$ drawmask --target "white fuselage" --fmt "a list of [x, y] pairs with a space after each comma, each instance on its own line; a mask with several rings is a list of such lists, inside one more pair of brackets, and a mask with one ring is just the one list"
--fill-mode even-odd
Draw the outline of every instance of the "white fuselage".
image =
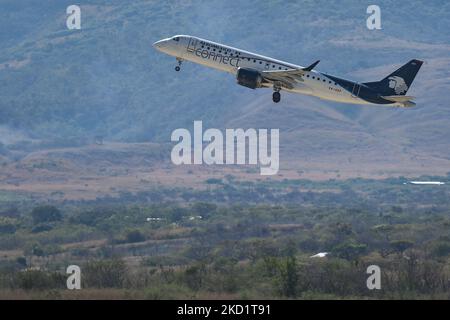
[[[272, 71], [281, 70], [302, 69], [302, 66], [289, 63], [239, 49], [192, 36], [177, 36], [159, 41], [154, 44], [155, 48], [180, 60], [186, 60], [212, 68], [230, 73], [236, 75], [239, 67], [244, 68], [249, 68], [260, 71]], [[372, 104], [359, 98], [357, 90], [354, 92], [347, 91], [325, 74], [312, 70], [305, 73], [292, 89], [287, 89], [283, 88], [283, 90], [291, 92], [314, 96], [323, 99], [346, 103], [359, 104]], [[266, 84], [268, 88], [272, 84]]]

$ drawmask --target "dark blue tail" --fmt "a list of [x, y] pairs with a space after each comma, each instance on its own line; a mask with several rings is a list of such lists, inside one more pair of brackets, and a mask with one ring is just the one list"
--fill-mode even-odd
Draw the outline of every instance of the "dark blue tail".
[[364, 83], [363, 84], [376, 91], [381, 95], [384, 96], [405, 95], [412, 83], [423, 63], [423, 61], [417, 60], [415, 59], [410, 61], [406, 64], [382, 80], [377, 82]]

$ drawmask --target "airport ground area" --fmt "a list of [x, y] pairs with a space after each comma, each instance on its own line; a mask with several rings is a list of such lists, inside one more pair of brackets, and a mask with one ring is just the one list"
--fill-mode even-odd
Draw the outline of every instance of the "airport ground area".
[[[405, 184], [406, 178], [368, 179], [361, 178], [317, 181], [297, 179], [266, 182], [236, 180], [230, 175], [221, 179], [210, 179], [199, 189], [181, 185], [173, 188], [162, 186], [144, 191], [119, 193], [115, 196], [94, 198], [90, 200], [70, 199], [45, 201], [34, 193], [0, 191], [0, 299], [7, 299], [321, 299], [450, 299], [450, 189], [448, 185], [421, 186]], [[81, 290], [67, 290], [68, 265], [78, 265], [81, 270]], [[381, 269], [381, 289], [369, 290], [367, 286], [367, 268], [373, 264]], [[449, 176], [420, 177], [416, 179], [447, 181]]]

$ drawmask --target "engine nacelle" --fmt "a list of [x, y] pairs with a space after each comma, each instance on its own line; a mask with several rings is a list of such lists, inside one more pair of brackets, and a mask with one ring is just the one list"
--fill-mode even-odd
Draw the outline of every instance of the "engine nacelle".
[[261, 88], [262, 86], [262, 77], [260, 73], [256, 70], [243, 68], [239, 68], [237, 72], [237, 80], [238, 84], [252, 89]]

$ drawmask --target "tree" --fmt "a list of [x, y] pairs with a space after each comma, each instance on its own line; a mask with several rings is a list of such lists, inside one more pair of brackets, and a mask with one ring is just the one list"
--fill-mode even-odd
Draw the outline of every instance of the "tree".
[[145, 236], [138, 230], [131, 230], [127, 232], [126, 237], [126, 242], [131, 243], [133, 243], [142, 242], [146, 240]]
[[188, 287], [192, 290], [197, 291], [202, 288], [206, 274], [206, 267], [203, 263], [199, 263], [199, 264], [191, 266], [186, 269], [184, 273], [184, 281]]
[[36, 256], [41, 257], [45, 255], [45, 253], [43, 249], [40, 245], [36, 244], [32, 247], [31, 254]]
[[415, 244], [410, 241], [406, 240], [395, 240], [390, 242], [390, 245], [396, 252], [401, 253], [410, 248]]
[[17, 264], [19, 264], [21, 267], [26, 268], [27, 266], [27, 261], [26, 257], [20, 256], [22, 257], [18, 257], [16, 260]]
[[75, 223], [82, 224], [90, 226], [97, 226], [101, 221], [106, 220], [110, 218], [116, 214], [114, 210], [107, 208], [98, 207], [92, 210], [84, 210], [78, 213], [70, 218], [70, 222]]
[[40, 206], [36, 207], [32, 210], [31, 214], [33, 221], [34, 224], [38, 224], [42, 223], [59, 221], [62, 220], [62, 215], [60, 211], [60, 210], [53, 206], [49, 206], [45, 205], [47, 206]]
[[332, 252], [338, 256], [347, 260], [355, 260], [366, 251], [367, 247], [367, 245], [360, 243], [354, 242], [350, 241], [352, 242], [348, 242], [340, 244], [334, 248]]
[[282, 261], [279, 265], [279, 285], [280, 293], [284, 296], [291, 298], [295, 298], [297, 295], [298, 276], [297, 271], [297, 264], [295, 256], [289, 256]]

